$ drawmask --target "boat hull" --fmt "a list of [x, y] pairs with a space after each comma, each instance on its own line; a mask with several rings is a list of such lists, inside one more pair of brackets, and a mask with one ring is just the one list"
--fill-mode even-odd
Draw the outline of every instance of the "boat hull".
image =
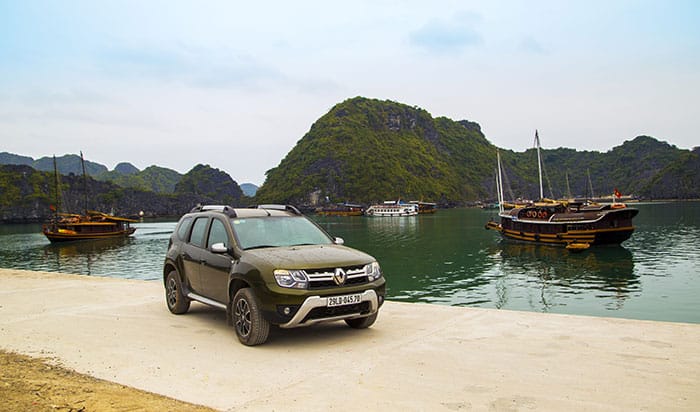
[[500, 228], [501, 235], [506, 238], [515, 240], [548, 244], [552, 244], [567, 245], [571, 243], [587, 243], [592, 245], [615, 244], [619, 244], [629, 239], [636, 228], [632, 227], [609, 229], [597, 229], [581, 231], [574, 231], [570, 232], [564, 231], [553, 234], [548, 234], [536, 232], [527, 232]]
[[363, 215], [363, 211], [326, 211], [322, 210], [322, 211], [315, 212], [319, 215], [324, 216], [339, 216], [343, 217], [352, 216], [361, 216]]
[[120, 238], [127, 237], [131, 235], [135, 232], [136, 228], [127, 228], [129, 229], [107, 232], [85, 233], [72, 233], [69, 231], [56, 231], [49, 229], [45, 229], [43, 232], [49, 241], [53, 243], [65, 242], [83, 240], [92, 240], [101, 239]]
[[[500, 224], [490, 220], [486, 225], [486, 229], [494, 230], [500, 233], [505, 238], [521, 241], [548, 244], [569, 245], [573, 243], [594, 245], [619, 244], [630, 238], [636, 228], [632, 224], [632, 219], [639, 212], [632, 208], [600, 210], [593, 212], [564, 213], [556, 214], [542, 212], [550, 209], [542, 208], [524, 208], [502, 214]], [[534, 216], [530, 219], [523, 219], [523, 216]], [[535, 215], [542, 218], [534, 218]]]

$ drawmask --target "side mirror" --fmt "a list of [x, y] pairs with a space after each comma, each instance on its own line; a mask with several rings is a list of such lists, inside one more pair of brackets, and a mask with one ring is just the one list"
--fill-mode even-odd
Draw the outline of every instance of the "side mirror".
[[213, 253], [221, 254], [226, 253], [228, 252], [228, 248], [226, 247], [224, 243], [215, 243], [211, 245], [210, 250]]
[[334, 242], [335, 244], [339, 245], [343, 245], [344, 243], [344, 239], [340, 237], [335, 237]]

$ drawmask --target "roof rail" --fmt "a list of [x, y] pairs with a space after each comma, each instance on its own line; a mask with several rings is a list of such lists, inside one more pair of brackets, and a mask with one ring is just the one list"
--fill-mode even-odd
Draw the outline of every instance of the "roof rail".
[[225, 214], [230, 217], [236, 217], [237, 215], [235, 211], [232, 207], [224, 205], [203, 205], [199, 204], [191, 209], [190, 213], [206, 211], [216, 211], [221, 212]]
[[272, 204], [263, 204], [261, 205], [257, 205], [258, 210], [259, 209], [264, 209], [273, 210], [288, 211], [294, 214], [298, 215], [302, 215], [302, 214], [296, 207], [292, 205]]

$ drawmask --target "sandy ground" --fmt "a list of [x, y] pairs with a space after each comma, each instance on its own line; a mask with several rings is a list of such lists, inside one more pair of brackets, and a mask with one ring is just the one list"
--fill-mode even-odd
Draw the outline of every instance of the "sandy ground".
[[98, 411], [185, 411], [201, 412], [212, 411], [212, 409], [187, 403], [95, 378], [58, 366], [53, 362], [9, 352], [0, 351], [0, 411], [61, 411], [65, 412]]
[[[369, 330], [351, 330], [341, 322], [291, 330], [273, 330], [269, 342], [255, 349], [239, 345], [222, 312], [194, 303], [188, 315], [172, 316], [164, 305], [162, 283], [0, 269], [0, 349], [37, 357], [46, 357], [78, 372], [129, 387], [225, 411], [254, 410], [558, 410], [683, 410], [700, 411], [700, 325], [572, 316], [389, 302], [383, 307], [378, 322]], [[152, 409], [141, 401], [141, 395], [128, 395], [129, 403], [123, 398], [114, 400], [121, 410]], [[14, 399], [13, 393], [25, 393], [33, 388], [11, 381], [9, 387], [25, 388], [1, 393], [0, 399]], [[25, 370], [23, 363], [10, 360], [18, 370]], [[0, 385], [8, 386], [4, 374]]]

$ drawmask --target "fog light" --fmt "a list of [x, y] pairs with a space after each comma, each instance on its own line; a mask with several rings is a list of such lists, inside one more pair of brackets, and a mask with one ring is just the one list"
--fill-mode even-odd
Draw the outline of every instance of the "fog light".
[[283, 312], [285, 315], [289, 315], [291, 313], [291, 309], [289, 307], [285, 307], [283, 310]]

